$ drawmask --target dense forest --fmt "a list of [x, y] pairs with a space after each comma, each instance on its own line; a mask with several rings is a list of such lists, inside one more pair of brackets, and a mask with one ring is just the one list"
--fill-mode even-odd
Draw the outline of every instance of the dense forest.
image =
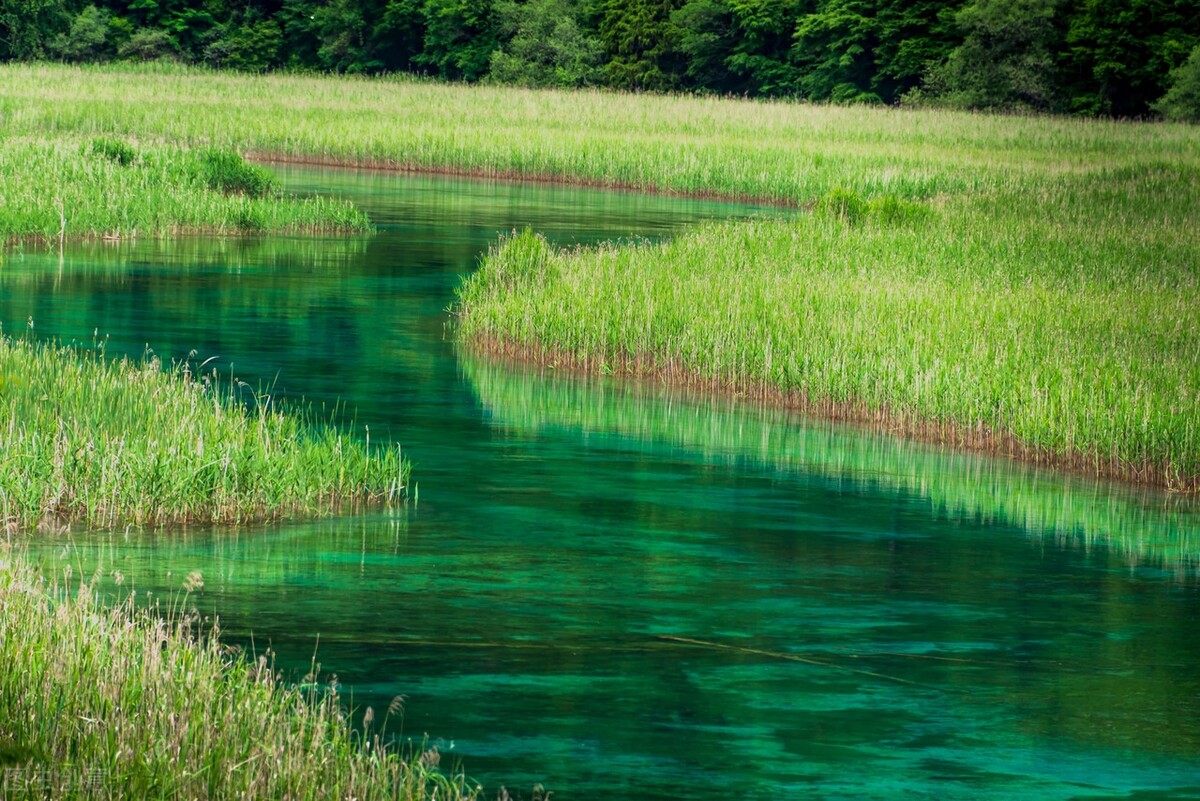
[[979, 109], [1026, 110], [1120, 117], [1162, 116], [1200, 122], [1200, 0], [361, 0], [0, 0], [0, 60], [52, 59], [73, 62], [170, 59], [246, 71], [313, 70], [353, 73], [415, 72], [445, 79], [566, 87], [587, 86], [800, 98], [816, 101], [933, 104]]

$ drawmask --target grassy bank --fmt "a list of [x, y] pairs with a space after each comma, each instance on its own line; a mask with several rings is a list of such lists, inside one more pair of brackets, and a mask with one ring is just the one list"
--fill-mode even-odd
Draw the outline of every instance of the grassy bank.
[[157, 237], [194, 233], [227, 234], [339, 231], [362, 231], [368, 227], [365, 217], [346, 202], [322, 198], [289, 199], [281, 196], [267, 171], [245, 163], [234, 150], [144, 144], [126, 138], [49, 135], [45, 142], [31, 136], [0, 138], [0, 243], [18, 241], [57, 242], [63, 239]]
[[1200, 486], [1200, 310], [1195, 302], [1200, 275], [1194, 231], [1200, 172], [1110, 176], [1119, 191], [1176, 197], [1176, 212], [1156, 219], [1152, 203], [1101, 207], [1098, 197], [1112, 185], [1061, 186], [1062, 197], [1092, 195], [1091, 207], [1049, 200], [1030, 213], [1017, 198], [989, 207], [977, 199], [955, 199], [911, 213], [815, 213], [793, 221], [711, 225], [664, 244], [558, 252], [533, 233], [514, 237], [497, 247], [459, 292], [460, 333], [536, 360], [595, 371], [637, 374], [757, 396], [832, 417], [870, 421], [896, 431], [1188, 490]]
[[12, 65], [0, 67], [0, 113], [16, 135], [148, 137], [195, 147], [235, 147], [271, 158], [510, 176], [768, 200], [812, 210], [793, 222], [709, 226], [672, 244], [554, 254], [530, 236], [498, 248], [462, 292], [461, 333], [514, 352], [589, 369], [643, 373], [769, 397], [829, 415], [876, 420], [892, 429], [1182, 489], [1200, 485], [1200, 410], [1195, 297], [1200, 274], [1200, 141], [1189, 126], [735, 101], [723, 99], [449, 86], [417, 81], [217, 74], [163, 66], [104, 68]]
[[[80, 798], [98, 799], [255, 798], [321, 799], [457, 799], [474, 797], [461, 778], [438, 771], [436, 750], [406, 759], [383, 746], [377, 737], [352, 733], [336, 693], [294, 690], [281, 683], [264, 657], [252, 663], [211, 636], [199, 636], [197, 620], [176, 613], [169, 620], [134, 610], [129, 603], [112, 608], [96, 597], [85, 583], [75, 590], [50, 582], [19, 558], [0, 550], [0, 662], [6, 666], [0, 673], [0, 795], [7, 799]], [[191, 575], [188, 587], [195, 588], [203, 579]], [[386, 710], [379, 710], [376, 722], [384, 721]]]
[[80, 524], [94, 526], [242, 523], [290, 516], [323, 514], [402, 498], [409, 470], [396, 448], [383, 449], [346, 440], [329, 428], [314, 425], [306, 418], [281, 413], [264, 397], [256, 398], [244, 387], [209, 374], [193, 375], [184, 367], [163, 370], [154, 359], [140, 363], [106, 361], [98, 352], [78, 353], [7, 338], [0, 339], [0, 424], [4, 431], [0, 457], [0, 525], [12, 530]]

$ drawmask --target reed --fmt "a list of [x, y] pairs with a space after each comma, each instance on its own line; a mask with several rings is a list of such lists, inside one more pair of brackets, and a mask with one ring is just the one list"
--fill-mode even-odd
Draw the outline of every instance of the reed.
[[[67, 576], [52, 582], [18, 555], [0, 549], [0, 660], [5, 666], [0, 676], [0, 795], [6, 799], [123, 799], [232, 798], [457, 800], [477, 797], [460, 774], [439, 770], [436, 749], [406, 755], [387, 745], [377, 725], [358, 732], [351, 728], [335, 682], [305, 690], [283, 682], [266, 655], [247, 656], [222, 644], [214, 631], [178, 605], [168, 610], [137, 610], [131, 600], [115, 604], [98, 596], [90, 582]], [[180, 592], [201, 588], [203, 576], [191, 574]]]
[[0, 66], [0, 115], [15, 136], [135, 137], [193, 147], [233, 148], [265, 158], [540, 179], [688, 194], [764, 199], [803, 206], [840, 187], [866, 197], [882, 194], [924, 199], [1002, 189], [1026, 189], [1041, 176], [1088, 173], [1114, 165], [1200, 159], [1200, 146], [1190, 126], [1138, 124], [1051, 117], [1007, 117], [934, 110], [885, 109], [595, 91], [554, 91], [495, 86], [447, 85], [400, 76], [382, 79], [289, 75], [242, 75], [175, 66], [106, 65], [101, 67], [12, 64]]
[[383, 448], [346, 438], [332, 427], [317, 425], [309, 413], [286, 414], [264, 393], [251, 392], [247, 386], [181, 364], [165, 370], [152, 355], [139, 362], [106, 360], [101, 349], [76, 351], [3, 336], [0, 341], [0, 525], [11, 531], [40, 527], [54, 530], [77, 523], [92, 527], [239, 524], [296, 516], [312, 516], [403, 500], [410, 467], [395, 447]]

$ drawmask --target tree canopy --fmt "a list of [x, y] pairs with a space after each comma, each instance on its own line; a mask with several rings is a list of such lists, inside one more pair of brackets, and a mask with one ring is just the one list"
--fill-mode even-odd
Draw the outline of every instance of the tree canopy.
[[236, 0], [0, 0], [0, 60], [54, 59], [70, 62], [167, 59], [247, 71], [294, 69], [355, 73], [415, 72], [452, 80], [505, 82], [533, 86], [604, 86], [634, 90], [666, 90], [863, 103], [921, 102], [977, 109], [1027, 110], [1110, 116], [1161, 116], [1194, 121], [1200, 114], [1197, 98], [1200, 0]]

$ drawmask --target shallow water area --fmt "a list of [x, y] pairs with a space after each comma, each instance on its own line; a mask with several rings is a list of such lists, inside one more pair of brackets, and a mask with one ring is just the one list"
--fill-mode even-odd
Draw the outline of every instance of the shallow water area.
[[351, 196], [381, 228], [375, 236], [83, 244], [58, 254], [8, 252], [0, 265], [0, 320], [10, 333], [34, 321], [35, 334], [86, 343], [107, 336], [109, 351], [211, 361], [266, 393], [334, 406], [339, 424], [402, 444], [415, 463], [417, 501], [391, 513], [235, 531], [70, 534], [30, 545], [47, 570], [100, 575], [103, 587], [172, 598], [195, 570], [205, 583], [188, 601], [220, 619], [227, 639], [275, 652], [278, 664], [299, 678], [314, 655], [360, 711], [405, 699], [387, 727], [405, 738], [427, 738], [495, 795], [501, 785], [527, 797], [538, 782], [559, 798], [1200, 798], [1200, 515], [1189, 499], [1083, 479], [666, 390], [508, 366], [460, 352], [445, 331], [453, 288], [500, 233], [530, 224], [563, 245], [670, 233], [707, 218], [757, 213], [735, 205], [537, 185], [291, 168], [280, 170], [289, 189]]

